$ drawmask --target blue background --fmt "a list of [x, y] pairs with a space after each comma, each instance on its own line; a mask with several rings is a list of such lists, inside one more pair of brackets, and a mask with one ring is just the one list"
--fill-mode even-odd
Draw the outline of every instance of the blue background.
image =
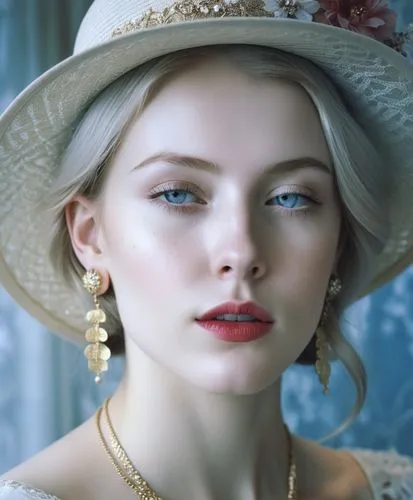
[[[0, 290], [0, 473], [32, 455], [77, 425], [92, 414], [103, 397], [114, 389], [122, 373], [122, 360], [112, 361], [110, 375], [101, 387], [96, 387], [87, 371], [81, 350], [52, 335], [17, 306], [4, 291]], [[396, 449], [402, 453], [413, 455], [413, 270], [409, 269], [395, 280], [370, 296], [363, 299], [350, 310], [345, 321], [347, 334], [364, 359], [368, 374], [369, 387], [367, 402], [361, 414], [352, 426], [329, 444], [333, 446], [365, 447], [375, 449]], [[88, 5], [89, 0], [0, 0], [0, 110], [5, 108], [18, 92], [39, 74], [69, 54], [77, 27]], [[285, 374], [283, 388], [283, 402], [286, 420], [295, 432], [313, 438], [320, 438], [339, 425], [350, 411], [354, 396], [352, 385], [338, 364], [333, 370], [332, 395], [325, 399], [311, 367], [293, 367]], [[413, 21], [413, 0], [394, 0], [391, 4], [398, 12], [400, 29]]]

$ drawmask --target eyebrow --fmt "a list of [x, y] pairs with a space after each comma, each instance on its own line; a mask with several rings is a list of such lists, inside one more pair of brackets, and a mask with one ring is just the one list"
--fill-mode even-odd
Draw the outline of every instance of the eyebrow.
[[[218, 164], [195, 156], [187, 155], [183, 155], [171, 152], [161, 152], [150, 156], [142, 161], [132, 169], [132, 172], [143, 168], [158, 162], [163, 162], [178, 166], [182, 166], [212, 173], [218, 173], [223, 170]], [[293, 159], [287, 160], [270, 165], [267, 169], [268, 174], [274, 174], [287, 173], [295, 170], [304, 169], [308, 167], [315, 168], [327, 174], [332, 175], [332, 169], [320, 160], [312, 157], [301, 157]]]

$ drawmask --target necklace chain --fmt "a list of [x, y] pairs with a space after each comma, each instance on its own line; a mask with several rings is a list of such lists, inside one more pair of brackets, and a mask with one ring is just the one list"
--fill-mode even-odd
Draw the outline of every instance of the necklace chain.
[[[148, 484], [133, 466], [119, 442], [114, 431], [108, 412], [108, 404], [109, 400], [107, 399], [102, 407], [99, 408], [96, 414], [96, 423], [99, 436], [102, 445], [109, 459], [117, 473], [125, 482], [137, 495], [142, 500], [163, 500]], [[110, 433], [111, 441], [117, 445], [111, 447], [106, 441], [103, 434], [101, 426], [101, 416], [104, 411]]]
[[[164, 500], [150, 486], [133, 465], [127, 454], [118, 439], [111, 421], [108, 409], [109, 399], [106, 399], [102, 406], [96, 411], [96, 425], [100, 441], [112, 465], [117, 473], [123, 480], [137, 495], [142, 500]], [[296, 467], [292, 439], [291, 435], [287, 426], [285, 424], [289, 445], [289, 461], [288, 484], [288, 500], [297, 500], [297, 486]], [[109, 445], [103, 434], [101, 425], [102, 414], [105, 418], [109, 429], [110, 443]]]

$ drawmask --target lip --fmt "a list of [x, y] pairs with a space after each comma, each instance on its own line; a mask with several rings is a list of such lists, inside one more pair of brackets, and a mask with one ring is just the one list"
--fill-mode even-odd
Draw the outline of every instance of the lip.
[[258, 320], [265, 323], [274, 323], [274, 320], [270, 314], [264, 309], [260, 306], [254, 302], [249, 301], [249, 302], [240, 303], [234, 302], [227, 302], [220, 305], [207, 311], [204, 315], [199, 318], [199, 321], [205, 321], [212, 320], [219, 315], [228, 314], [246, 315], [246, 314], [254, 316]]
[[[268, 312], [260, 306], [253, 302], [238, 303], [232, 302], [227, 302], [208, 311], [201, 317], [196, 320], [199, 325], [210, 333], [221, 340], [232, 342], [248, 342], [256, 340], [266, 335], [273, 328], [274, 320]], [[253, 316], [258, 320], [254, 322], [248, 321], [243, 322], [216, 320], [215, 317], [224, 314], [247, 314]]]

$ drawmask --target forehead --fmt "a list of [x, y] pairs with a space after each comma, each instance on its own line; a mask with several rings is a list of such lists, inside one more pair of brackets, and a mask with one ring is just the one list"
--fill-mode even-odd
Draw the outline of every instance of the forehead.
[[211, 62], [200, 67], [184, 73], [166, 84], [131, 127], [122, 144], [120, 154], [133, 157], [133, 161], [137, 163], [149, 155], [167, 150], [189, 155], [203, 156], [222, 165], [283, 161], [302, 156], [312, 156], [328, 164], [330, 159], [317, 111], [308, 94], [298, 84], [280, 80], [255, 79], [235, 69], [232, 65], [221, 62]]

